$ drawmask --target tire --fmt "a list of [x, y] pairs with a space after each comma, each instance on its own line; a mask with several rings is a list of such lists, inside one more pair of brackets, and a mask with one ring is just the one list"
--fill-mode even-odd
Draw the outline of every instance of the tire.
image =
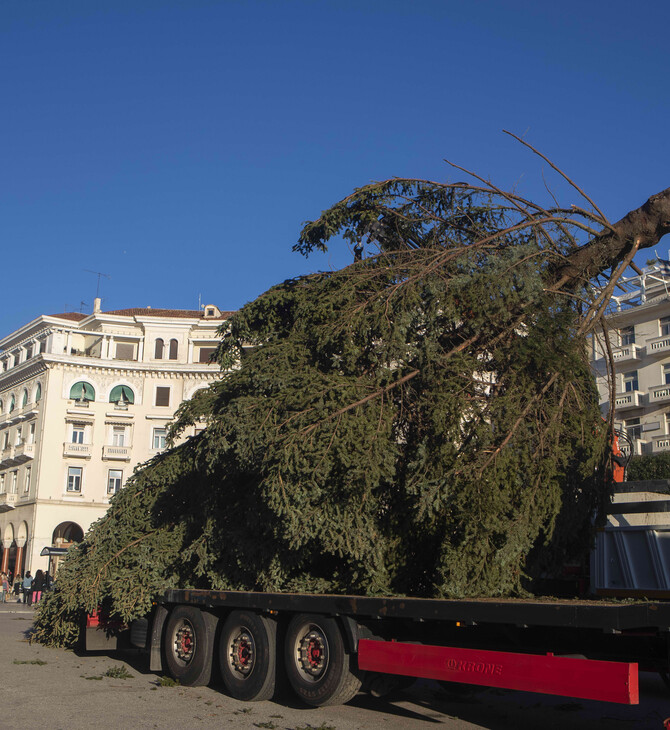
[[166, 664], [169, 674], [183, 685], [190, 686], [206, 685], [210, 681], [213, 661], [214, 641], [218, 617], [191, 606], [178, 606], [170, 613], [165, 631], [164, 649]]
[[230, 613], [221, 631], [219, 642], [219, 662], [223, 683], [228, 694], [235, 699], [243, 701], [258, 701], [270, 699], [274, 695], [276, 679], [276, 640], [277, 626], [274, 620], [249, 611], [235, 610]]
[[290, 621], [286, 634], [284, 649], [285, 666], [288, 680], [293, 690], [302, 701], [311, 706], [321, 706], [345, 703], [354, 697], [360, 688], [361, 682], [360, 676], [355, 668], [353, 655], [346, 653], [341, 631], [337, 623], [333, 618], [306, 614], [298, 614]]

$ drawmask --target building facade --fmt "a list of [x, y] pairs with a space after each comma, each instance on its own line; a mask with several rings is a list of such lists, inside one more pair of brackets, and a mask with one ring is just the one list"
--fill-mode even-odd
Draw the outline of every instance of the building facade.
[[[622, 449], [638, 454], [652, 454], [670, 450], [670, 275], [670, 267], [662, 261], [645, 268], [642, 274], [622, 280], [619, 290], [613, 298], [613, 311], [608, 315], [609, 343], [615, 366], [614, 390], [615, 426], [627, 434], [632, 444], [622, 444]], [[592, 354], [602, 407], [608, 409], [612, 396], [607, 375], [607, 349], [604, 336], [598, 335], [592, 339], [593, 349]]]
[[208, 304], [202, 311], [171, 310], [147, 308], [102, 312], [97, 298], [92, 314], [69, 313], [39, 317], [0, 340], [0, 530], [2, 570], [15, 573], [55, 567], [48, 554], [82, 539], [89, 526], [106, 512], [111, 497], [122, 487], [135, 468], [165, 448], [167, 425], [181, 403], [222, 376], [218, 365], [210, 360], [219, 340], [218, 329], [230, 314]]

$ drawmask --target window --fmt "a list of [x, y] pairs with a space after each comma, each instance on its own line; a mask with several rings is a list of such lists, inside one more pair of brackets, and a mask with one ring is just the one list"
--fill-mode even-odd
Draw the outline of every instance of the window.
[[638, 383], [638, 374], [637, 370], [629, 372], [623, 375], [624, 392], [630, 392], [639, 390]]
[[660, 327], [662, 336], [670, 335], [670, 317], [664, 317], [660, 319]]
[[11, 493], [13, 494], [17, 494], [18, 488], [17, 489], [18, 483], [18, 471], [16, 470], [11, 473], [12, 478], [11, 487]]
[[69, 396], [71, 400], [84, 401], [86, 402], [95, 400], [95, 389], [88, 383], [81, 381], [76, 383], [71, 387]]
[[33, 347], [31, 344], [26, 350], [26, 360], [28, 360], [32, 358], [33, 356]]
[[125, 385], [118, 385], [113, 388], [110, 394], [109, 401], [118, 405], [134, 404], [134, 393], [132, 389]]
[[668, 363], [663, 365], [663, 380], [664, 384], [669, 385], [670, 385], [670, 363]]
[[135, 349], [134, 344], [130, 343], [117, 343], [116, 348], [116, 352], [115, 359], [120, 360], [135, 360]]
[[5, 476], [7, 476], [3, 473], [4, 474], [0, 474], [0, 494], [5, 494], [6, 487], [5, 480]]
[[28, 403], [28, 393], [27, 389], [23, 389], [22, 400], [22, 407], [25, 407]]
[[31, 473], [31, 467], [26, 467], [25, 473], [24, 488], [24, 492], [25, 494], [29, 493], [30, 489]]
[[165, 449], [166, 445], [166, 428], [153, 428], [153, 450], [161, 450]]
[[215, 316], [215, 312], [214, 308], [207, 308], [206, 312], [206, 316], [210, 317], [214, 317]]
[[68, 467], [67, 486], [67, 492], [81, 493], [82, 484], [82, 467]]
[[36, 387], [35, 393], [34, 400], [35, 403], [39, 402], [41, 399], [42, 392], [41, 385], [39, 382]]
[[199, 363], [207, 363], [211, 362], [215, 352], [216, 352], [216, 347], [202, 347], [199, 351]]
[[641, 427], [639, 418], [632, 418], [625, 420], [625, 429], [628, 436], [632, 439], [641, 439]]
[[10, 435], [8, 431], [7, 430], [4, 434], [3, 445], [3, 450], [6, 450], [9, 446], [9, 435]]
[[155, 405], [158, 406], [170, 406], [170, 387], [159, 386], [156, 388]]
[[17, 446], [21, 445], [22, 441], [22, 427], [20, 426], [16, 428], [15, 446]]
[[85, 426], [82, 424], [73, 424], [72, 428], [72, 432], [71, 443], [77, 444], [81, 444], [85, 443]]
[[629, 326], [621, 329], [620, 334], [621, 346], [631, 345], [635, 343], [635, 330], [634, 326]]
[[114, 426], [112, 436], [112, 445], [122, 447], [126, 445], [126, 426]]
[[158, 338], [155, 342], [155, 350], [154, 359], [162, 359], [164, 350], [164, 339]]
[[171, 339], [169, 346], [169, 360], [178, 360], [178, 341], [175, 339]]
[[33, 444], [35, 443], [36, 423], [32, 422], [29, 427], [29, 430], [28, 443]]
[[13, 394], [10, 399], [9, 408], [9, 409], [10, 414], [15, 408], [15, 397]]
[[111, 495], [115, 494], [120, 491], [122, 482], [123, 474], [122, 470], [110, 469], [108, 472], [107, 494]]

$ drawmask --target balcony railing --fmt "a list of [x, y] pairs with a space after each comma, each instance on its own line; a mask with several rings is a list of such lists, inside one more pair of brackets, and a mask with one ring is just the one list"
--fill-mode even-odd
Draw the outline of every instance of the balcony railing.
[[85, 444], [66, 442], [64, 442], [63, 455], [67, 457], [72, 457], [91, 458], [91, 444]]
[[617, 393], [615, 397], [614, 404], [616, 410], [622, 410], [640, 407], [641, 392], [637, 390], [621, 393]]
[[617, 347], [613, 349], [612, 353], [614, 361], [617, 363], [622, 363], [639, 361], [640, 357], [640, 347], [634, 344]]
[[16, 504], [18, 496], [16, 493], [2, 493], [0, 496], [0, 506], [5, 506], [12, 507]]
[[129, 446], [122, 446], [104, 445], [103, 447], [102, 458], [109, 460], [121, 460], [130, 461], [131, 449]]
[[649, 403], [657, 403], [670, 401], [670, 385], [666, 385], [660, 386], [653, 387], [649, 389]]
[[34, 458], [35, 450], [35, 443], [27, 443], [22, 441], [20, 444], [15, 447], [13, 459], [17, 463], [24, 463]]
[[665, 435], [667, 436], [658, 437], [653, 440], [652, 449], [652, 453], [658, 453], [670, 451], [670, 435]]
[[664, 336], [647, 341], [647, 354], [665, 354], [670, 352], [670, 335], [664, 335]]

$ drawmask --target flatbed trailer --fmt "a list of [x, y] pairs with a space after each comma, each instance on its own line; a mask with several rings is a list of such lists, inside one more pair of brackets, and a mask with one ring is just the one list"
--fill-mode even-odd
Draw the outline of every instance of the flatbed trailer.
[[[165, 671], [185, 685], [208, 684], [217, 663], [228, 695], [243, 701], [270, 699], [274, 695], [282, 668], [291, 690], [308, 705], [317, 706], [347, 702], [364, 686], [376, 693], [416, 678], [520, 690], [627, 704], [638, 704], [638, 670], [657, 671], [667, 679], [670, 662], [670, 603], [641, 601], [488, 599], [461, 600], [200, 590], [168, 590], [157, 600], [150, 616], [130, 625], [130, 643], [148, 652], [151, 671]], [[87, 627], [87, 637], [94, 639], [103, 627], [94, 620]]]

